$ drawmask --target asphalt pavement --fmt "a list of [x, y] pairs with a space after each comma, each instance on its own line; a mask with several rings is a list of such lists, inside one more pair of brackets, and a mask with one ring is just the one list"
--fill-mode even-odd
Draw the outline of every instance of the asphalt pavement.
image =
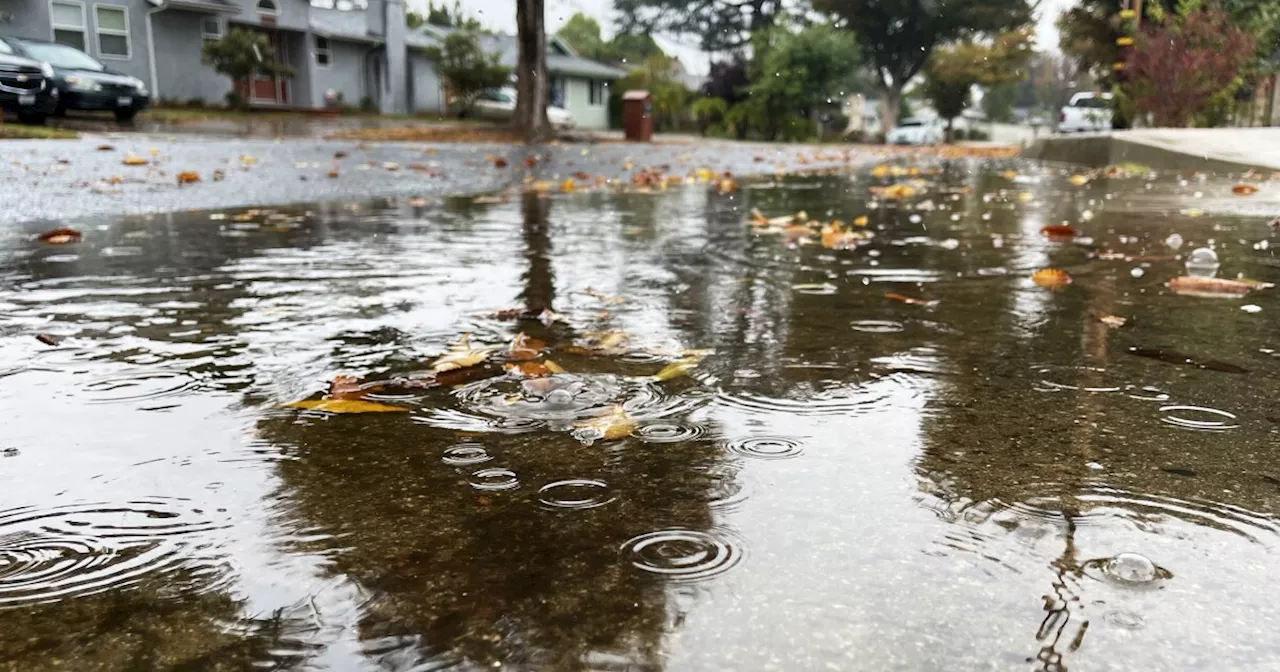
[[[576, 174], [594, 183], [598, 176], [628, 183], [634, 171], [659, 166], [668, 174], [686, 174], [694, 170], [730, 171], [739, 176], [837, 168], [876, 160], [879, 152], [865, 148], [691, 140], [640, 145], [616, 142], [554, 144], [531, 148], [513, 145], [477, 144], [370, 143], [312, 138], [246, 139], [206, 136], [129, 133], [61, 140], [0, 141], [0, 181], [9, 191], [0, 221], [60, 223], [94, 217], [313, 202], [374, 197], [400, 196], [428, 198], [491, 192], [517, 186], [528, 179], [561, 180]], [[199, 180], [178, 184], [180, 173]]]

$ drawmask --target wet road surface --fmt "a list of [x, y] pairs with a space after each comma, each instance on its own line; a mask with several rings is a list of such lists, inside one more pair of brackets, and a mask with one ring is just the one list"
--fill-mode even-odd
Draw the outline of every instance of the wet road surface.
[[[1023, 163], [958, 161], [753, 184], [727, 195], [701, 185], [650, 193], [530, 193], [497, 202], [442, 198], [420, 208], [401, 198], [331, 201], [281, 209], [92, 219], [80, 243], [48, 246], [35, 239], [44, 222], [9, 228], [0, 237], [0, 580], [0, 669], [671, 670], [742, 669], [1270, 669], [1280, 665], [1271, 583], [1280, 545], [1277, 300], [1274, 288], [1225, 299], [1175, 295], [1164, 286], [1194, 247], [1214, 246], [1221, 277], [1276, 282], [1271, 182], [1249, 199], [1232, 195], [1232, 181], [1135, 176], [1074, 184], [1069, 172]], [[759, 221], [804, 210], [815, 221], [844, 220], [846, 228]], [[1048, 266], [1072, 278], [1053, 290], [1030, 279]], [[1067, 223], [1073, 233], [1046, 237], [1042, 227]]]

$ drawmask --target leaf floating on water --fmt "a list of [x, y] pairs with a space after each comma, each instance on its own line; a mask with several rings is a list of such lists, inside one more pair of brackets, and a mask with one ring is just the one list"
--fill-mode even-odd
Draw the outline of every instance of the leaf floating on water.
[[410, 412], [408, 408], [359, 400], [343, 399], [323, 399], [319, 400], [305, 400], [286, 404], [285, 407], [320, 411], [337, 414], [348, 414], [394, 412]]
[[471, 367], [481, 363], [488, 359], [490, 353], [489, 349], [471, 347], [469, 334], [464, 334], [459, 342], [450, 347], [448, 352], [433, 362], [431, 366], [432, 370], [436, 373]]
[[1090, 176], [1079, 174], [1074, 174], [1069, 177], [1068, 180], [1073, 186], [1082, 186], [1086, 184], [1090, 181]]
[[[544, 363], [533, 361], [523, 361], [504, 364], [504, 371], [513, 372], [525, 377], [545, 377], [559, 372], [563, 372], [563, 368], [558, 371], [551, 367], [552, 362]], [[560, 369], [557, 365], [555, 369]]]
[[184, 171], [177, 174], [177, 184], [181, 186], [181, 185], [199, 182], [201, 178], [198, 172], [192, 171]]
[[115, 146], [108, 144], [103, 144], [96, 147], [97, 151], [115, 151]]
[[884, 295], [886, 299], [897, 301], [910, 305], [918, 305], [931, 308], [939, 304], [939, 300], [926, 300], [891, 292]]
[[1023, 203], [1027, 203], [1033, 200], [1033, 193], [1024, 191], [1018, 194], [1018, 201]]
[[122, 160], [122, 164], [128, 166], [146, 166], [149, 162], [147, 159], [137, 155], [132, 152], [128, 152]]
[[78, 230], [67, 227], [60, 227], [42, 233], [38, 237], [43, 243], [57, 245], [81, 242], [82, 235]]
[[1241, 196], [1250, 196], [1254, 194], [1258, 191], [1257, 187], [1253, 185], [1245, 183], [1241, 183], [1232, 187], [1232, 193]]
[[1190, 276], [1183, 276], [1170, 279], [1167, 284], [1170, 289], [1174, 294], [1207, 298], [1239, 298], [1248, 293], [1254, 286], [1249, 282], [1217, 278]]
[[883, 187], [875, 186], [870, 188], [871, 193], [881, 198], [888, 200], [899, 200], [909, 198], [916, 193], [916, 189], [910, 185], [901, 183]]
[[42, 343], [52, 346], [58, 345], [61, 341], [62, 337], [50, 334], [42, 333], [35, 335], [35, 338]]
[[575, 429], [573, 435], [585, 444], [589, 445], [596, 440], [611, 441], [626, 438], [637, 426], [637, 422], [625, 411], [621, 405], [617, 405], [610, 413], [587, 421], [574, 423]]
[[1052, 241], [1065, 242], [1071, 241], [1081, 234], [1079, 231], [1073, 227], [1066, 225], [1046, 225], [1040, 229], [1040, 234], [1044, 237]]
[[1197, 218], [1203, 215], [1204, 211], [1198, 208], [1188, 208], [1180, 211], [1182, 215], [1192, 218]]
[[1060, 289], [1072, 283], [1072, 277], [1063, 270], [1052, 268], [1046, 268], [1037, 271], [1032, 274], [1031, 278], [1034, 284], [1041, 287], [1049, 289]]
[[671, 363], [662, 368], [653, 378], [660, 382], [664, 382], [687, 375], [691, 371], [698, 366], [703, 357], [694, 355], [684, 358]]
[[567, 178], [560, 183], [559, 188], [561, 192], [568, 193], [574, 192], [577, 188], [575, 181], [571, 178]]
[[1234, 374], [1247, 374], [1249, 370], [1234, 364], [1215, 360], [1197, 360], [1188, 355], [1177, 351], [1161, 348], [1151, 348], [1134, 346], [1127, 349], [1128, 354], [1156, 360], [1175, 365], [1184, 366], [1191, 366], [1196, 368]]
[[523, 361], [532, 360], [538, 358], [548, 345], [544, 342], [528, 336], [524, 333], [520, 331], [513, 339], [506, 351], [506, 358], [515, 361]]
[[1099, 321], [1108, 326], [1116, 328], [1124, 327], [1127, 323], [1127, 319], [1123, 317], [1112, 315], [1104, 315], [1099, 317]]
[[330, 383], [329, 389], [327, 397], [331, 399], [342, 400], [354, 400], [362, 398], [367, 392], [361, 385], [358, 378], [354, 376], [341, 375], [336, 377]]

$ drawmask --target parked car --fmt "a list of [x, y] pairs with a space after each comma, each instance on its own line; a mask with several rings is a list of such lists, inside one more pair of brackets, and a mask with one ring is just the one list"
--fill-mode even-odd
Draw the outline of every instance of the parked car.
[[0, 105], [6, 112], [15, 113], [22, 123], [41, 124], [56, 108], [59, 93], [52, 83], [53, 69], [46, 64], [16, 55], [6, 44], [0, 41]]
[[1081, 92], [1072, 96], [1067, 105], [1061, 109], [1057, 129], [1058, 133], [1085, 132], [1093, 132], [1110, 130], [1112, 126], [1111, 93], [1098, 94], [1087, 92]]
[[[475, 117], [499, 121], [509, 121], [514, 115], [517, 97], [516, 90], [512, 87], [505, 87], [497, 89], [491, 89], [480, 94], [470, 109], [469, 114]], [[547, 106], [547, 112], [548, 120], [555, 129], [572, 129], [577, 125], [571, 113], [561, 107]]]
[[145, 83], [135, 77], [111, 72], [100, 62], [78, 49], [63, 44], [19, 38], [3, 37], [0, 42], [16, 54], [47, 64], [53, 71], [52, 80], [59, 94], [55, 114], [61, 115], [67, 110], [112, 111], [118, 121], [128, 121], [148, 106], [150, 99]]
[[942, 141], [942, 129], [937, 122], [912, 118], [907, 118], [899, 121], [886, 135], [886, 143], [900, 145], [930, 145], [937, 144]]

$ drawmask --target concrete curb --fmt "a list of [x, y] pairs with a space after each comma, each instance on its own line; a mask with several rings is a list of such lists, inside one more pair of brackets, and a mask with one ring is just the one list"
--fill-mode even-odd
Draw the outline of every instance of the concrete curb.
[[1142, 164], [1158, 169], [1190, 169], [1214, 172], [1242, 172], [1250, 170], [1280, 170], [1280, 129], [1146, 129], [1142, 130], [1046, 137], [1036, 141], [1023, 152], [1024, 157], [1098, 167], [1127, 162]]

